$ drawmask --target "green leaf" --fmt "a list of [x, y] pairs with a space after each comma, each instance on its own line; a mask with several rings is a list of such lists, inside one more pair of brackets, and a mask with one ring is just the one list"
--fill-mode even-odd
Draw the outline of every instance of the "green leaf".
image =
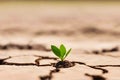
[[66, 52], [66, 49], [64, 45], [62, 44], [61, 43], [60, 50], [61, 54], [61, 58], [63, 58]]
[[51, 45], [51, 49], [55, 55], [61, 59], [61, 61], [65, 61], [64, 60], [68, 55], [70, 53], [71, 49], [68, 50], [66, 54], [66, 49], [64, 45], [62, 44], [61, 43], [60, 48], [56, 47], [55, 45]]
[[52, 45], [51, 44], [51, 48], [55, 55], [59, 57], [60, 59], [61, 53], [60, 55], [60, 51], [56, 46]]
[[66, 54], [65, 53], [64, 60], [66, 58], [72, 49], [70, 48]]

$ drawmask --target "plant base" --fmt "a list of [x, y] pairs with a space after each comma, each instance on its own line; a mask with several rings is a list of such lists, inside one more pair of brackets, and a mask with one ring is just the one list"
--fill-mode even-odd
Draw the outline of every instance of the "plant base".
[[66, 68], [73, 67], [75, 64], [69, 61], [65, 60], [66, 61], [60, 61], [54, 65], [54, 67], [59, 68]]

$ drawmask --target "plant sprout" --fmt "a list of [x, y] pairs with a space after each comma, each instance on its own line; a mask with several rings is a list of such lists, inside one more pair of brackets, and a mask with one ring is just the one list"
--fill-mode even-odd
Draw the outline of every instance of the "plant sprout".
[[55, 45], [51, 45], [51, 48], [54, 54], [62, 60], [60, 61], [65, 61], [63, 60], [67, 57], [71, 50], [71, 47], [67, 52], [65, 47], [62, 43], [60, 46], [60, 48], [56, 47]]

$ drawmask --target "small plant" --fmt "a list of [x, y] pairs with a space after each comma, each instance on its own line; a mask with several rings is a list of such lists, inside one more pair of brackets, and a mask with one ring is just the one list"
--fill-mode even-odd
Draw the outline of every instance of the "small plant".
[[71, 50], [71, 47], [67, 52], [65, 47], [62, 43], [60, 46], [60, 48], [56, 47], [55, 45], [51, 45], [51, 48], [54, 54], [62, 60], [60, 61], [65, 61], [63, 60], [67, 57]]

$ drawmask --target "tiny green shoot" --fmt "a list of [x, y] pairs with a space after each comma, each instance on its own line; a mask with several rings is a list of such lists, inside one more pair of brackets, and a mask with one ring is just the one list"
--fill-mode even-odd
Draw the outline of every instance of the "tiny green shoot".
[[61, 43], [60, 48], [56, 47], [55, 45], [51, 45], [51, 49], [54, 54], [62, 60], [60, 61], [65, 61], [63, 60], [67, 57], [71, 50], [71, 48], [67, 51], [66, 52], [66, 47], [62, 44]]

